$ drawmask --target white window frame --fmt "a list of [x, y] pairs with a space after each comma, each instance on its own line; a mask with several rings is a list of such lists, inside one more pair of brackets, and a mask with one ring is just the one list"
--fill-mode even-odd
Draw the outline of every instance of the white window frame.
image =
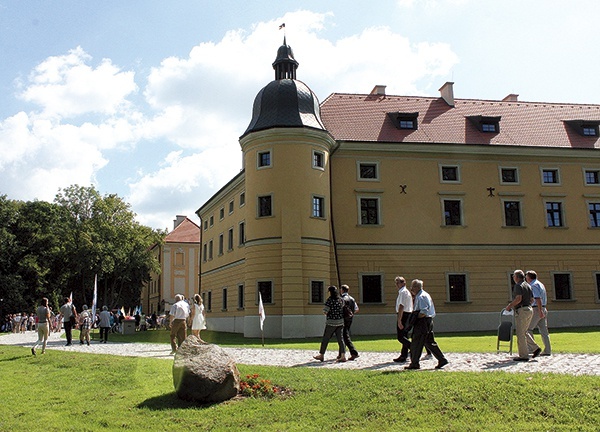
[[[464, 213], [464, 202], [463, 198], [454, 196], [442, 196], [440, 199], [441, 212], [442, 224], [443, 227], [451, 227], [449, 228], [458, 227], [466, 227]], [[446, 224], [445, 211], [445, 201], [458, 201], [460, 204], [460, 224], [454, 225], [450, 225]]]
[[[358, 219], [358, 226], [365, 227], [378, 227], [383, 225], [383, 219], [381, 209], [382, 208], [381, 197], [380, 196], [366, 195], [357, 195]], [[373, 199], [377, 201], [377, 224], [362, 224], [362, 209], [361, 200], [364, 199]]]
[[[499, 169], [499, 183], [502, 185], [519, 185], [520, 183], [520, 174], [519, 169], [518, 167], [508, 166], [500, 166]], [[515, 182], [507, 182], [503, 180], [502, 170], [515, 170], [516, 180]]]
[[[385, 304], [385, 274], [382, 272], [358, 272], [359, 287], [360, 299], [360, 304], [365, 305], [374, 305]], [[380, 290], [381, 302], [365, 302], [364, 296], [363, 277], [365, 276], [380, 276], [381, 283]]]
[[[540, 178], [542, 186], [561, 186], [562, 176], [559, 168], [557, 167], [540, 167]], [[554, 171], [556, 172], [557, 182], [553, 183], [548, 183], [544, 181], [544, 172], [546, 171]]]
[[[546, 228], [555, 229], [567, 228], [565, 205], [564, 199], [560, 199], [555, 197], [548, 197], [543, 199], [545, 226]], [[558, 226], [550, 226], [548, 223], [548, 215], [547, 204], [550, 203], [560, 203], [560, 214], [562, 225]]]
[[[323, 279], [311, 278], [309, 281], [309, 287], [308, 303], [311, 304], [322, 304], [325, 302], [326, 298], [325, 289], [326, 285], [324, 280]], [[321, 294], [322, 300], [321, 302], [313, 302], [312, 293], [312, 286], [315, 282], [323, 284], [321, 288], [322, 290]]]
[[600, 272], [593, 272], [593, 279], [595, 295], [595, 301], [596, 303], [600, 303], [600, 279], [599, 281], [600, 276]]
[[244, 310], [245, 308], [245, 294], [246, 296], [245, 289], [245, 285], [242, 283], [238, 283], [237, 286], [237, 309], [240, 310]]
[[[257, 151], [257, 155], [256, 164], [257, 170], [267, 169], [272, 168], [273, 164], [273, 154], [272, 149], [265, 149], [267, 150], [263, 150]], [[263, 154], [267, 154], [268, 153], [269, 155], [269, 164], [267, 165], [261, 165], [261, 157]]]
[[[246, 241], [246, 228], [245, 219], [244, 221], [240, 221], [238, 224], [238, 246], [244, 246]], [[241, 230], [242, 231], [244, 232], [242, 234]]]
[[[551, 298], [553, 301], [564, 302], [574, 301], [575, 297], [573, 279], [573, 273], [570, 271], [550, 271], [551, 278], [552, 290], [552, 294]], [[570, 298], [566, 299], [556, 299], [556, 291], [555, 276], [560, 274], [569, 274], [569, 286]]]
[[[600, 168], [584, 168], [586, 167], [582, 168], [584, 185], [586, 186], [595, 187], [600, 187]], [[598, 183], [588, 183], [587, 180], [587, 174], [588, 172], [592, 172], [596, 173], [598, 179]]]
[[[320, 195], [312, 195], [311, 200], [311, 218], [320, 219], [325, 219], [326, 217], [326, 210], [325, 203], [326, 205], [325, 197]], [[320, 200], [321, 206], [320, 204], [322, 214], [320, 215], [315, 214], [315, 200]]]
[[222, 290], [222, 300], [221, 311], [227, 311], [228, 309], [229, 304], [228, 303], [228, 287], [223, 287]]
[[[461, 184], [462, 182], [461, 172], [461, 168], [460, 164], [444, 163], [440, 163], [439, 165], [438, 163], [439, 177], [440, 183], [445, 184]], [[444, 180], [443, 175], [443, 169], [445, 168], [454, 168], [456, 169], [457, 179], [455, 180]]]
[[[470, 302], [470, 288], [469, 277], [468, 273], [464, 272], [445, 272], [446, 294], [446, 298], [448, 303], [466, 303]], [[450, 296], [450, 276], [463, 276], [465, 281], [465, 300], [452, 300]]]
[[[501, 198], [501, 207], [503, 222], [503, 228], [522, 228], [526, 225], [524, 223], [523, 206], [523, 201], [520, 199], [510, 198], [512, 197]], [[506, 219], [506, 214], [505, 203], [508, 202], [519, 202], [519, 213], [520, 225], [508, 225]]]
[[[274, 204], [273, 193], [268, 193], [270, 194], [262, 194], [257, 196], [256, 201], [257, 205], [256, 210], [256, 217], [260, 219], [265, 218], [274, 217]], [[269, 215], [261, 215], [260, 212], [260, 198], [262, 198], [263, 197], [270, 197], [271, 205], [271, 214]]]
[[224, 253], [224, 234], [225, 233], [221, 232], [218, 237], [218, 256], [222, 256]]
[[[357, 181], [364, 182], [380, 182], [380, 161], [356, 161], [357, 177]], [[365, 178], [361, 177], [361, 165], [375, 165], [375, 174], [376, 174], [374, 178]]]
[[233, 226], [229, 228], [228, 227], [227, 250], [229, 252], [233, 251], [235, 242], [234, 241], [235, 232], [234, 234], [234, 228]]
[[586, 214], [588, 222], [588, 227], [591, 229], [600, 229], [600, 223], [598, 226], [594, 226], [591, 224], [590, 213], [590, 205], [594, 204], [596, 205], [600, 204], [600, 199], [595, 199], [597, 200], [587, 200], [586, 203]]
[[275, 288], [274, 284], [273, 279], [265, 278], [266, 279], [261, 278], [256, 281], [256, 295], [255, 304], [258, 305], [259, 303], [259, 284], [263, 282], [269, 282], [270, 284], [271, 296], [271, 302], [266, 302], [264, 298], [262, 300], [264, 305], [268, 304], [271, 305], [275, 304], [275, 300], [274, 298], [275, 292]]
[[[325, 167], [325, 152], [317, 150], [313, 150], [312, 153], [312, 158], [311, 165], [312, 163], [312, 168], [319, 170], [324, 171]], [[321, 156], [322, 165], [319, 165], [315, 163], [315, 158], [316, 154]]]

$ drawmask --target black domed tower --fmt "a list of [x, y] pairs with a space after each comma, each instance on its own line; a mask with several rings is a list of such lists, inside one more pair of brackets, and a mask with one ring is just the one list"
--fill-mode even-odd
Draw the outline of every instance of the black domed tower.
[[242, 137], [250, 133], [276, 127], [307, 127], [321, 130], [325, 130], [320, 117], [319, 101], [316, 96], [308, 86], [300, 81], [296, 80], [296, 71], [299, 65], [295, 59], [291, 47], [287, 44], [284, 36], [283, 45], [278, 49], [277, 57], [272, 65], [275, 71], [275, 80], [271, 82], [259, 92], [254, 101], [252, 120]]
[[318, 281], [326, 288], [334, 275], [329, 207], [330, 203], [329, 156], [335, 142], [322, 124], [318, 99], [306, 84], [296, 79], [298, 64], [289, 45], [285, 41], [279, 49], [274, 63], [275, 79], [262, 89], [255, 98], [251, 122], [240, 139], [244, 158], [246, 205], [245, 279], [248, 299], [244, 333], [248, 336], [258, 336], [254, 332], [258, 327], [252, 319], [259, 289], [261, 292], [270, 324], [265, 327], [265, 336], [283, 338], [312, 336], [322, 330], [322, 304], [314, 302], [310, 292]]

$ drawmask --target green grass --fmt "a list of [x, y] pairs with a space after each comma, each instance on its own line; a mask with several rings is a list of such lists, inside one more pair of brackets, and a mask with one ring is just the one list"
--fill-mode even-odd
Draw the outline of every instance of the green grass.
[[137, 358], [54, 351], [35, 357], [24, 347], [0, 346], [0, 361], [2, 377], [2, 402], [0, 406], [0, 431], [56, 430], [73, 431], [109, 431], [116, 430], [139, 431], [241, 430], [280, 431], [357, 430], [500, 431], [524, 430], [531, 431], [596, 431], [600, 422], [600, 377], [541, 374], [514, 374], [502, 372], [469, 373], [451, 372], [385, 372], [312, 368], [281, 368], [238, 365], [242, 375], [257, 373], [276, 384], [293, 389], [293, 396], [283, 399], [236, 399], [218, 404], [200, 406], [179, 400], [173, 390], [171, 361], [147, 358]]
[[[551, 329], [551, 340], [554, 353], [600, 353], [600, 327], [595, 327], [578, 328]], [[436, 333], [436, 340], [444, 352], [496, 352], [497, 332], [479, 332], [477, 333]], [[394, 335], [378, 335], [374, 336], [352, 336], [358, 350], [366, 352], [394, 352], [399, 350], [400, 346]], [[241, 346], [255, 348], [262, 346], [260, 338], [245, 338], [239, 334], [202, 331], [201, 335], [204, 340], [223, 346]], [[137, 332], [133, 335], [110, 334], [109, 339], [114, 341], [127, 342], [169, 343], [169, 332], [164, 330]], [[306, 339], [265, 339], [265, 347], [270, 348], [318, 350], [321, 338], [310, 338]], [[541, 344], [541, 338], [536, 334], [536, 341]], [[513, 343], [516, 348], [516, 336]], [[97, 329], [94, 337], [98, 338]]]

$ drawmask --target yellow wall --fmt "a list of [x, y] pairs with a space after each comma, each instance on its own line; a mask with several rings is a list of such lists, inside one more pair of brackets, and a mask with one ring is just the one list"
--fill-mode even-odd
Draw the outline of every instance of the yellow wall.
[[[213, 215], [214, 225], [203, 231], [203, 244], [213, 239], [214, 259], [202, 263], [202, 291], [212, 291], [213, 318], [245, 317], [255, 319], [257, 314], [256, 289], [258, 280], [271, 280], [274, 287], [274, 303], [266, 305], [267, 315], [281, 317], [282, 334], [290, 334], [284, 329], [286, 316], [311, 317], [310, 332], [318, 331], [323, 305], [310, 303], [310, 280], [322, 280], [325, 285], [347, 283], [361, 307], [355, 331], [387, 333], [387, 318], [393, 315], [396, 293], [393, 277], [420, 278], [434, 299], [441, 323], [460, 323], [466, 315], [485, 314], [476, 321], [489, 329], [496, 321], [496, 315], [510, 300], [510, 275], [515, 268], [535, 269], [548, 290], [549, 310], [568, 312], [599, 310], [595, 277], [600, 270], [600, 229], [588, 228], [587, 201], [600, 201], [600, 187], [585, 186], [583, 168], [600, 169], [600, 164], [594, 152], [546, 149], [371, 143], [342, 143], [330, 154], [333, 143], [322, 134], [313, 131], [286, 129], [257, 132], [241, 139], [245, 172], [201, 209], [202, 222]], [[380, 274], [384, 281], [383, 302], [379, 304], [362, 304], [361, 274]], [[361, 196], [381, 199], [381, 224], [377, 226], [360, 226], [358, 200]], [[446, 277], [454, 273], [467, 275], [468, 301], [449, 302]], [[463, 226], [443, 226], [443, 198], [461, 199]], [[573, 297], [570, 301], [554, 300], [553, 271], [571, 274]], [[561, 201], [564, 207], [565, 227], [547, 228], [544, 199]], [[522, 227], [504, 227], [502, 199], [521, 201]], [[380, 175], [377, 181], [358, 180], [358, 162], [377, 162]], [[218, 235], [234, 226], [235, 249], [218, 256]], [[257, 218], [257, 196], [273, 195], [273, 217]], [[440, 182], [440, 165], [459, 166], [460, 183]], [[326, 198], [326, 214], [324, 219], [310, 217], [313, 193]], [[542, 185], [541, 168], [559, 168], [560, 185]], [[500, 167], [518, 168], [519, 184], [500, 184]], [[310, 161], [315, 148], [326, 154], [325, 170], [312, 169]], [[272, 167], [257, 170], [257, 152], [271, 150]], [[244, 310], [237, 310], [237, 286], [244, 283], [246, 304]], [[238, 223], [243, 220], [246, 225], [246, 245], [238, 248]], [[221, 290], [228, 287], [228, 311], [221, 311]], [[245, 192], [245, 206], [238, 208], [240, 192]], [[234, 199], [235, 211], [228, 216], [228, 203]], [[219, 220], [219, 210], [224, 206], [225, 220]], [[336, 261], [339, 265], [340, 281], [337, 280]]]

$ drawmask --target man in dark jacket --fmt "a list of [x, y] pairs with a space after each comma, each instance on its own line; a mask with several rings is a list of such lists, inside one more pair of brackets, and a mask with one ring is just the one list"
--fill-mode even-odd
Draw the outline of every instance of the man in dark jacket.
[[350, 328], [352, 324], [354, 314], [358, 312], [359, 308], [356, 303], [355, 299], [348, 294], [349, 290], [349, 285], [342, 285], [341, 288], [342, 298], [344, 302], [344, 315], [343, 338], [345, 344], [348, 348], [351, 355], [347, 360], [355, 360], [359, 355], [352, 342], [351, 337]]

